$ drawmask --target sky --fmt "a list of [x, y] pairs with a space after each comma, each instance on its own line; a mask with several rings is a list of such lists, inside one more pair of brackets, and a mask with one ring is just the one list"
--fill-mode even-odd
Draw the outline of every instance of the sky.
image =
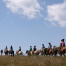
[[66, 0], [0, 0], [0, 50], [2, 49], [4, 50], [7, 45], [9, 51], [10, 49], [11, 44], [13, 47], [14, 52], [15, 50], [15, 54], [16, 52], [19, 48], [20, 45], [21, 47], [21, 49], [24, 54], [25, 54], [27, 49], [28, 51], [31, 45], [33, 49], [34, 45], [36, 45], [37, 48], [38, 49], [36, 50], [41, 49], [43, 43], [47, 49], [49, 41], [52, 45], [53, 47], [54, 45], [59, 46], [60, 43], [63, 38], [65, 39], [65, 43], [66, 41]]

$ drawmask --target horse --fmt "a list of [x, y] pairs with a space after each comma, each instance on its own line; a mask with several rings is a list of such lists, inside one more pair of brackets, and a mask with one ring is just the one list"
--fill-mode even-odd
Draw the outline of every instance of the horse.
[[0, 51], [1, 53], [2, 56], [3, 50]]
[[10, 55], [14, 57], [14, 51], [13, 50], [10, 50], [8, 51], [9, 55], [12, 54]]
[[[62, 53], [65, 57], [66, 50], [66, 46], [62, 46], [64, 47], [61, 47], [60, 51], [60, 53], [61, 51], [60, 56], [62, 56]], [[57, 47], [57, 48], [59, 54], [59, 49], [60, 47]]]
[[45, 57], [47, 49], [48, 48], [44, 48], [42, 52], [41, 50], [41, 55], [43, 56], [44, 55]]
[[57, 51], [58, 53], [57, 47], [54, 47], [53, 52], [54, 56], [57, 56]]
[[40, 55], [38, 54], [42, 51], [40, 50], [36, 51], [32, 50], [33, 51], [26, 50], [26, 55], [28, 52], [28, 55]]
[[33, 51], [26, 50], [26, 55], [28, 52], [28, 55], [32, 55], [33, 53]]
[[38, 54], [42, 51], [40, 50], [36, 51], [33, 51], [33, 55], [40, 55]]
[[41, 48], [39, 51], [38, 49], [38, 54], [41, 53]]
[[48, 56], [53, 55], [53, 49], [50, 48], [49, 51], [46, 47], [45, 52], [46, 56], [48, 55], [50, 55]]
[[22, 51], [18, 51], [17, 49], [16, 54], [19, 55], [23, 55], [23, 52]]
[[8, 55], [8, 50], [5, 49], [4, 53], [6, 54], [4, 55]]

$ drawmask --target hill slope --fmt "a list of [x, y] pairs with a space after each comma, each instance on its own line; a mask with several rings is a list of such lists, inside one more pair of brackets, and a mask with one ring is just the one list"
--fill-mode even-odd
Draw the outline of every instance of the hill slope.
[[66, 57], [50, 57], [46, 56], [48, 57], [35, 56], [17, 56], [13, 57], [9, 56], [0, 56], [0, 66], [66, 66]]

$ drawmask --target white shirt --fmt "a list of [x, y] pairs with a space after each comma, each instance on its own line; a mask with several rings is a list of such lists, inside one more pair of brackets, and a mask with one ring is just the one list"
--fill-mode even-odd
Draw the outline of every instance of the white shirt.
[[52, 48], [51, 44], [47, 46], [49, 47], [47, 48]]

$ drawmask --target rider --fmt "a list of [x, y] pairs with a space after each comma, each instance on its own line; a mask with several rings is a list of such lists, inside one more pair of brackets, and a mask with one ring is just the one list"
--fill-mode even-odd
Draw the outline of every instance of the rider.
[[10, 48], [13, 52], [13, 49], [12, 44]]
[[50, 42], [47, 44], [49, 44], [48, 47], [48, 52], [51, 47], [52, 49], [52, 46]]
[[8, 50], [7, 45], [5, 49], [4, 50], [4, 51]]
[[35, 45], [33, 49], [33, 53], [34, 55], [34, 51], [38, 50], [37, 49]]
[[43, 48], [45, 48], [44, 44], [42, 44]]
[[50, 42], [47, 44], [49, 44], [48, 47], [48, 49], [52, 48], [52, 46]]
[[65, 46], [65, 43], [63, 38], [60, 43], [59, 53], [61, 53], [60, 49], [64, 46]]
[[56, 48], [55, 44], [53, 47], [53, 52], [55, 47]]
[[30, 46], [30, 51], [32, 51], [32, 46]]
[[30, 46], [30, 49], [28, 53], [30, 53], [32, 50], [32, 46]]
[[62, 41], [62, 47], [65, 46], [65, 43], [63, 38]]
[[19, 51], [21, 51], [21, 47], [19, 47]]
[[7, 45], [5, 49], [6, 50], [8, 50]]
[[42, 44], [43, 48], [42, 46], [42, 50], [43, 52], [45, 48], [44, 44]]
[[33, 49], [35, 52], [37, 50], [35, 45]]

